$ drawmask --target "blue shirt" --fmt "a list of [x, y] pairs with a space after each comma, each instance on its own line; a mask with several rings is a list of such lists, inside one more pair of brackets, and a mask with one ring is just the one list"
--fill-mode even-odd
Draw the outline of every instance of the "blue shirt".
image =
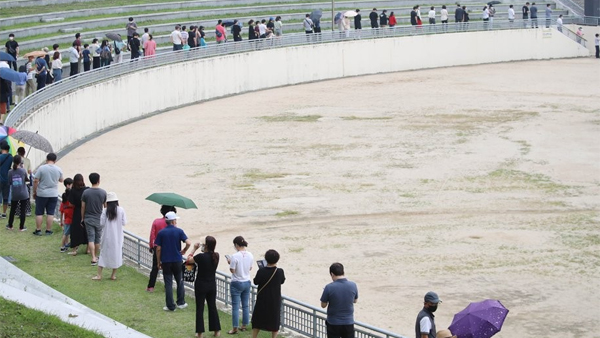
[[48, 66], [44, 58], [38, 57], [35, 61], [36, 66], [38, 71], [41, 71], [44, 66], [45, 68], [45, 70], [39, 74], [45, 74], [48, 68]]
[[[12, 155], [10, 153], [0, 154], [0, 182], [8, 182], [8, 173], [12, 165], [13, 159]], [[8, 199], [8, 196], [4, 198]]]
[[90, 62], [90, 51], [88, 49], [84, 49], [82, 53], [83, 57], [83, 61], [86, 62]]
[[355, 283], [344, 278], [341, 278], [329, 284], [325, 287], [322, 295], [320, 301], [328, 303], [327, 312], [327, 323], [334, 325], [349, 325], [354, 324], [353, 311], [354, 313], [354, 302], [358, 297], [358, 291]]
[[158, 232], [155, 242], [155, 246], [156, 245], [161, 247], [161, 263], [181, 263], [183, 259], [181, 253], [181, 242], [185, 242], [188, 238], [182, 229], [176, 227], [172, 225], [167, 225], [167, 227]]

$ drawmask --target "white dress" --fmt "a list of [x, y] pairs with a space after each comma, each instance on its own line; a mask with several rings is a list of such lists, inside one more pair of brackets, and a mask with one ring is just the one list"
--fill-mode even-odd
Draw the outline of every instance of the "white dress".
[[123, 232], [123, 227], [126, 223], [126, 217], [124, 209], [119, 206], [117, 209], [117, 217], [113, 220], [109, 220], [106, 214], [107, 209], [104, 207], [101, 217], [101, 225], [104, 227], [101, 242], [101, 250], [98, 265], [104, 268], [114, 269], [119, 268], [122, 264]]

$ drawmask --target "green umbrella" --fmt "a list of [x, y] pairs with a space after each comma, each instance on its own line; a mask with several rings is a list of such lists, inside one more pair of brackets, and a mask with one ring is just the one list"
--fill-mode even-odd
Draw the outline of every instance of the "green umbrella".
[[162, 205], [173, 206], [182, 208], [187, 209], [193, 208], [197, 209], [196, 204], [190, 199], [175, 193], [154, 193], [149, 196], [146, 199], [157, 203]]

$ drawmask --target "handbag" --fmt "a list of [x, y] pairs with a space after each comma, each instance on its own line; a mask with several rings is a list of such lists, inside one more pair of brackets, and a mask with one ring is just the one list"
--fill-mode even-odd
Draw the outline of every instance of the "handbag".
[[266, 283], [258, 290], [257, 295], [267, 286], [272, 279], [276, 273], [278, 269], [277, 267], [275, 270], [267, 282], [268, 283]]
[[186, 264], [184, 261], [182, 264], [182, 269], [183, 281], [186, 282], [194, 282], [196, 277], [197, 265], [195, 262], [192, 266], [192, 264]]

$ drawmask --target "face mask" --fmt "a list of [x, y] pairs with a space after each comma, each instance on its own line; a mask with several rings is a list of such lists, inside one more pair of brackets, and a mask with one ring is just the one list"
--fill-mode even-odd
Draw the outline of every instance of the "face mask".
[[11, 41], [15, 39], [12, 37], [10, 37], [9, 40], [11, 40]]
[[427, 309], [432, 313], [434, 313], [437, 309], [438, 305], [432, 305], [434, 306], [431, 306]]

